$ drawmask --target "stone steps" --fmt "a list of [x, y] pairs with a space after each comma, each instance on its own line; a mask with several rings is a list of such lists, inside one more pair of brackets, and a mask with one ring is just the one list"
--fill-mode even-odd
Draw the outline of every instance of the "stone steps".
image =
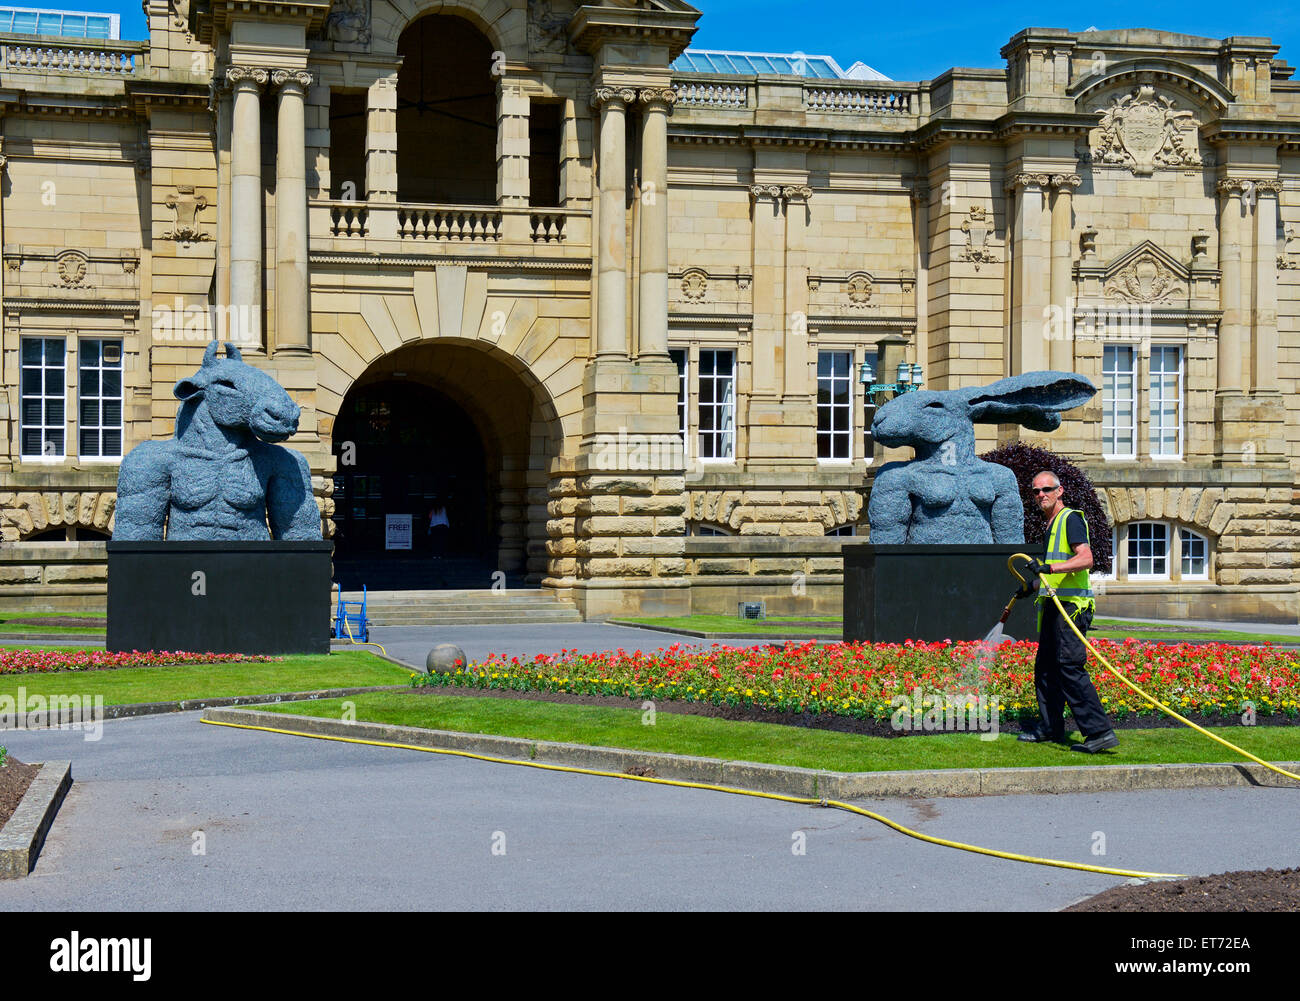
[[[571, 601], [559, 599], [541, 589], [519, 589], [503, 591], [481, 590], [447, 591], [400, 591], [368, 592], [367, 597], [367, 617], [373, 626], [422, 626], [488, 624], [573, 623], [583, 621], [580, 612]], [[362, 596], [360, 591], [345, 591], [344, 601], [359, 602]]]

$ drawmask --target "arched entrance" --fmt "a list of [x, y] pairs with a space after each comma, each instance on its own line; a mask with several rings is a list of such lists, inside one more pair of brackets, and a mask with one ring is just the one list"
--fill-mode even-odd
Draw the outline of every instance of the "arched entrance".
[[[530, 567], [530, 554], [545, 555], [545, 509], [528, 506], [529, 486], [544, 483], [553, 438], [544, 389], [529, 384], [503, 357], [466, 342], [445, 338], [408, 345], [377, 359], [347, 391], [333, 425], [332, 450], [338, 462], [334, 479], [335, 580], [347, 590], [415, 590], [468, 589], [536, 584], [543, 566]], [[450, 524], [444, 552], [429, 530], [430, 514], [440, 504]]]

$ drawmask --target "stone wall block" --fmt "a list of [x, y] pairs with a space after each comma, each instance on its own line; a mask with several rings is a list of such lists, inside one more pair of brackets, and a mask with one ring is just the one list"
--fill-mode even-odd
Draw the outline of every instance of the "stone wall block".
[[780, 525], [774, 522], [749, 522], [739, 526], [739, 534], [743, 536], [750, 535], [779, 535]]
[[680, 557], [667, 557], [665, 558], [657, 558], [653, 561], [655, 574], [660, 577], [683, 576], [688, 572], [687, 561]]
[[753, 562], [753, 571], [755, 575], [791, 575], [805, 572], [804, 560], [799, 558], [780, 558], [754, 557]]
[[1210, 531], [1217, 535], [1222, 533], [1225, 527], [1234, 515], [1235, 504], [1225, 502], [1218, 505], [1214, 510], [1213, 516], [1209, 520], [1208, 527]]
[[782, 523], [779, 535], [785, 536], [816, 537], [824, 537], [823, 525], [819, 524], [793, 523]]
[[1146, 503], [1147, 497], [1147, 491], [1140, 488], [1133, 488], [1129, 492], [1132, 520], [1137, 521], [1145, 520], [1148, 516]]
[[1239, 583], [1243, 585], [1278, 585], [1291, 583], [1293, 578], [1291, 570], [1273, 569], [1243, 569], [1240, 575]]
[[[681, 537], [685, 535], [686, 527], [686, 520], [679, 516], [662, 515], [654, 517], [654, 535], [666, 537]], [[638, 521], [641, 519], [623, 519], [627, 521]]]
[[654, 561], [650, 559], [638, 559], [620, 558], [612, 559], [603, 558], [588, 560], [583, 567], [587, 576], [602, 577], [651, 577], [654, 567]]
[[1132, 520], [1132, 506], [1130, 500], [1128, 487], [1112, 487], [1107, 491], [1115, 523], [1124, 523]]
[[629, 497], [625, 499], [623, 513], [630, 515], [643, 514], [684, 516], [686, 512], [685, 494], [676, 495], [660, 495]]
[[683, 543], [681, 537], [663, 536], [645, 538], [623, 538], [622, 543], [623, 555], [630, 556], [680, 556], [683, 551]]
[[33, 565], [20, 565], [10, 566], [0, 565], [0, 584], [17, 584], [40, 583], [41, 575], [41, 567]]
[[750, 573], [750, 562], [748, 558], [701, 558], [698, 562], [698, 573], [705, 575], [746, 574]]
[[1196, 525], [1209, 526], [1216, 510], [1223, 498], [1225, 492], [1220, 488], [1208, 488], [1202, 490], [1196, 505], [1193, 521]]
[[1145, 491], [1146, 497], [1146, 516], [1152, 519], [1159, 519], [1164, 517], [1164, 492], [1162, 488], [1149, 488]]

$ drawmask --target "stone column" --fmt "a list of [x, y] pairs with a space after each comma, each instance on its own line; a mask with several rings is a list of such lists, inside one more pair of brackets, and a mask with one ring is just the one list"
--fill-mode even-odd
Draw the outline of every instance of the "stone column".
[[377, 79], [367, 90], [366, 146], [366, 191], [357, 193], [358, 200], [394, 203], [397, 199], [397, 130], [396, 119], [397, 97], [395, 76]]
[[1074, 371], [1074, 349], [1071, 312], [1072, 302], [1072, 191], [1082, 183], [1078, 174], [1060, 174], [1052, 176], [1052, 185], [1055, 192], [1052, 205], [1051, 236], [1050, 305], [1061, 311], [1060, 336], [1051, 340], [1049, 353], [1051, 370]]
[[1255, 200], [1255, 232], [1253, 321], [1254, 325], [1252, 389], [1258, 393], [1278, 393], [1278, 356], [1276, 234], [1279, 195], [1282, 184], [1276, 180], [1259, 180], [1254, 182]]
[[306, 190], [304, 109], [305, 92], [312, 79], [307, 71], [275, 70], [271, 80], [279, 89], [278, 105], [275, 213], [276, 217], [276, 320], [275, 340], [276, 352], [310, 352], [309, 326], [308, 228]]
[[666, 356], [668, 336], [668, 241], [667, 118], [676, 99], [676, 92], [670, 88], [648, 89], [639, 92], [643, 107], [642, 124], [641, 174], [643, 193], [640, 217], [640, 267], [639, 284], [640, 356]]
[[[933, 378], [930, 368], [929, 350], [928, 283], [929, 239], [929, 205], [931, 190], [925, 179], [919, 178], [913, 182], [910, 194], [913, 210], [913, 236], [915, 249], [914, 266], [914, 310], [916, 318], [915, 348], [916, 360], [924, 366], [926, 380]], [[904, 275], [904, 295], [908, 291]], [[855, 381], [857, 372], [855, 367], [854, 373]]]
[[[813, 188], [807, 185], [787, 185], [782, 187], [785, 216], [785, 281], [787, 322], [784, 326], [782, 349], [783, 359], [782, 396], [799, 398], [795, 404], [811, 405], [815, 416], [815, 401], [809, 379], [807, 320], [809, 309], [808, 269], [806, 263], [806, 215]], [[807, 443], [807, 454], [815, 454], [815, 437]]]
[[1217, 393], [1221, 395], [1227, 393], [1240, 394], [1243, 389], [1242, 367], [1243, 331], [1241, 254], [1243, 193], [1248, 182], [1231, 179], [1218, 182], [1220, 205], [1219, 238], [1220, 290], [1222, 316], [1218, 338], [1218, 370]]
[[635, 92], [628, 88], [619, 89], [600, 87], [595, 90], [591, 101], [601, 109], [599, 180], [600, 199], [597, 268], [597, 358], [626, 359], [628, 355], [626, 314], [627, 304], [626, 142], [625, 129], [626, 106], [635, 100]]
[[786, 325], [784, 257], [784, 234], [782, 212], [781, 188], [778, 184], [754, 183], [749, 189], [753, 204], [752, 257], [753, 279], [753, 328], [751, 336], [753, 351], [751, 410], [753, 397], [778, 397], [783, 390], [779, 379], [784, 370], [777, 365], [782, 356]]
[[1046, 327], [1050, 268], [1049, 249], [1045, 244], [1042, 231], [1045, 203], [1044, 192], [1049, 184], [1049, 174], [1019, 173], [1012, 178], [1008, 186], [1015, 193], [1014, 240], [1014, 276], [1012, 286], [1010, 373], [1020, 374], [1045, 368], [1049, 360], [1044, 333]]
[[262, 216], [260, 89], [269, 79], [266, 69], [233, 65], [226, 72], [227, 83], [235, 90], [231, 130], [231, 226], [230, 305], [237, 307], [236, 316], [241, 317], [240, 339], [249, 343], [261, 344], [262, 271], [264, 231]]
[[530, 117], [530, 102], [517, 83], [501, 79], [498, 86], [497, 131], [497, 204], [504, 206], [528, 206], [530, 197], [529, 157], [530, 153], [529, 121]]

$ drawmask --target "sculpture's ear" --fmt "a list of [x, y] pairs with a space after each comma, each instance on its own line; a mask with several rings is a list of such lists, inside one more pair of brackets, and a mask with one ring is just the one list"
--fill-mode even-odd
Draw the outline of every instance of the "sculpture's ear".
[[986, 387], [978, 387], [965, 391], [970, 421], [982, 423], [1016, 423], [1032, 430], [1051, 431], [1059, 427], [1061, 422], [1060, 412], [1072, 409], [1088, 402], [1098, 390], [1087, 378], [1072, 373], [1057, 371], [1037, 371], [1000, 380]]
[[204, 391], [204, 386], [193, 377], [177, 381], [173, 388], [173, 394], [175, 398], [183, 402], [200, 399]]
[[242, 355], [238, 348], [231, 342], [226, 342], [225, 347], [226, 349], [225, 354], [226, 358], [238, 361], [242, 361]]
[[204, 354], [201, 367], [206, 368], [214, 364], [216, 360], [218, 347], [218, 341], [214, 340], [207, 347]]

